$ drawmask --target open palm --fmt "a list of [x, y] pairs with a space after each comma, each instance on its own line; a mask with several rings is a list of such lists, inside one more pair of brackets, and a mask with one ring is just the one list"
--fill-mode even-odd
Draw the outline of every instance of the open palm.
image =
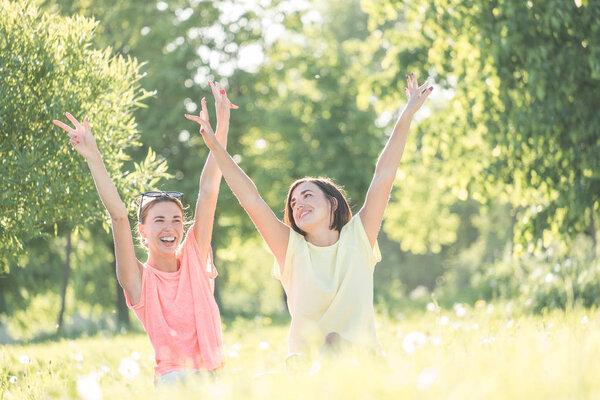
[[407, 83], [407, 88], [405, 88], [405, 92], [408, 98], [408, 102], [405, 109], [412, 114], [416, 113], [421, 107], [433, 89], [433, 86], [429, 87], [427, 80], [421, 85], [419, 86], [416, 76], [413, 71], [410, 75], [406, 75]]

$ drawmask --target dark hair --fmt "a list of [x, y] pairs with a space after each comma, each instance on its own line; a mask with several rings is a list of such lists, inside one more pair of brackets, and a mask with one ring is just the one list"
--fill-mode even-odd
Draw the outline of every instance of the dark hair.
[[335, 203], [334, 199], [337, 200], [337, 207], [333, 212], [333, 218], [331, 222], [330, 228], [334, 229], [340, 232], [343, 227], [352, 219], [352, 213], [345, 197], [343, 193], [343, 189], [328, 178], [320, 177], [304, 177], [293, 182], [290, 187], [287, 195], [283, 221], [295, 231], [305, 236], [305, 233], [296, 224], [293, 217], [293, 211], [291, 205], [291, 200], [292, 194], [296, 187], [302, 183], [307, 182], [311, 182], [317, 185], [328, 199], [333, 207]]

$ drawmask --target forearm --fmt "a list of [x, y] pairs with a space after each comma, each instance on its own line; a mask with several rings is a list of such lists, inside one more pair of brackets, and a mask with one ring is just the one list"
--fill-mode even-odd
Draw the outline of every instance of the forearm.
[[122, 201], [115, 186], [110, 177], [99, 152], [98, 152], [93, 156], [88, 158], [87, 161], [88, 166], [91, 172], [98, 192], [102, 202], [113, 220], [118, 219], [127, 218], [127, 209], [125, 205]]
[[[199, 198], [211, 195], [216, 198], [218, 195], [222, 174], [217, 163], [212, 154], [212, 152], [210, 152], [205, 163], [199, 182]], [[216, 134], [217, 139], [222, 146], [226, 149], [227, 143], [228, 127], [229, 123], [218, 123], [217, 126]]]
[[211, 153], [217, 162], [220, 169], [228, 185], [238, 200], [245, 209], [255, 201], [261, 197], [254, 183], [235, 162], [223, 146], [217, 144], [211, 149]]
[[395, 125], [392, 133], [377, 161], [375, 174], [391, 176], [392, 181], [403, 155], [412, 119], [412, 114], [403, 111]]

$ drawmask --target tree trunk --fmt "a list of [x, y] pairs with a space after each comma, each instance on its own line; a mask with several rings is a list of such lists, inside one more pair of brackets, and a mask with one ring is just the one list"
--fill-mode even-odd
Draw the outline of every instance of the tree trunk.
[[66, 237], [67, 241], [65, 248], [65, 261], [63, 273], [63, 277], [61, 297], [61, 306], [60, 311], [58, 317], [57, 328], [58, 333], [63, 330], [63, 325], [64, 315], [66, 304], [66, 293], [71, 270], [70, 259], [71, 254], [72, 250], [71, 243], [71, 231], [69, 230]]

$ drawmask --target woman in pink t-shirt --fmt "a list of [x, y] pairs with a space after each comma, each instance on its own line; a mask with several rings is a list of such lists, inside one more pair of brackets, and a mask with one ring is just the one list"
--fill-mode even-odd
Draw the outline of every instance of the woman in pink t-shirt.
[[[209, 154], [200, 179], [198, 196], [193, 223], [184, 239], [184, 215], [180, 192], [145, 192], [139, 196], [138, 230], [141, 241], [148, 253], [147, 261], [143, 263], [136, 258], [132, 233], [128, 218], [128, 211], [106, 169], [86, 117], [82, 124], [70, 114], [65, 114], [75, 128], [56, 120], [52, 122], [68, 133], [72, 147], [86, 159], [101, 199], [111, 218], [115, 249], [117, 278], [125, 293], [128, 306], [132, 308], [142, 323], [154, 348], [156, 361], [155, 378], [158, 382], [171, 380], [179, 375], [186, 375], [193, 371], [214, 370], [223, 365], [221, 325], [219, 311], [213, 295], [214, 282], [217, 272], [212, 262], [211, 241], [214, 216], [221, 177], [221, 173], [213, 156]], [[221, 145], [226, 146], [229, 124], [230, 108], [238, 108], [228, 100], [225, 90], [221, 90], [218, 83], [209, 82], [214, 96], [217, 116], [217, 137]], [[191, 120], [207, 119], [206, 99], [202, 98], [200, 116], [185, 115]]]

